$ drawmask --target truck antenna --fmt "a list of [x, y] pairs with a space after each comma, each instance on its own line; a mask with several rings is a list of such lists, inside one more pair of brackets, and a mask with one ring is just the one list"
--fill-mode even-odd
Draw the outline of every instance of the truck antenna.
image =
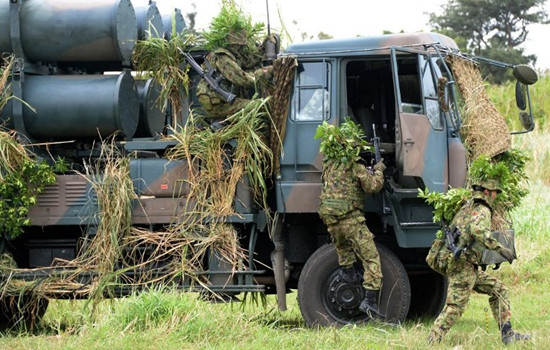
[[266, 5], [267, 21], [267, 33], [269, 37], [271, 35], [270, 30], [270, 25], [269, 8], [269, 0], [266, 0]]

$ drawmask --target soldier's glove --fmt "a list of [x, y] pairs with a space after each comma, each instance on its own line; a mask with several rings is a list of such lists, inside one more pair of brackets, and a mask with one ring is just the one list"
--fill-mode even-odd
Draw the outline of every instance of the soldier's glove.
[[516, 259], [516, 255], [511, 249], [504, 247], [502, 248], [500, 248], [498, 252], [503, 257], [511, 264], [512, 264], [513, 260]]
[[373, 166], [373, 168], [375, 171], [378, 170], [382, 172], [384, 172], [384, 171], [386, 168], [385, 164], [383, 162], [383, 157], [378, 163]]

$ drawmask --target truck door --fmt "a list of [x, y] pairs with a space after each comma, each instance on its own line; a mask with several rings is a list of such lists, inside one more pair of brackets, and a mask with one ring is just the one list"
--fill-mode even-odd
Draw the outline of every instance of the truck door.
[[330, 105], [331, 88], [330, 84], [331, 68], [330, 63], [324, 60], [300, 62], [297, 69], [290, 109], [286, 126], [286, 131], [283, 143], [283, 154], [281, 160], [281, 173], [276, 182], [277, 192], [277, 207], [279, 212], [317, 212], [319, 204], [319, 197], [321, 190], [322, 157], [319, 153], [320, 140], [313, 139], [317, 128], [324, 120], [329, 120], [331, 110]]
[[429, 57], [425, 54], [415, 53], [402, 48], [391, 48], [392, 72], [396, 105], [396, 160], [400, 173], [405, 177], [416, 178], [416, 181], [409, 181], [420, 187], [426, 187], [431, 191], [444, 192], [448, 186], [448, 158], [447, 133], [443, 116], [440, 110], [437, 95], [435, 70]]
[[426, 204], [424, 200], [418, 197], [418, 188], [442, 192], [446, 191], [448, 187], [448, 140], [445, 120], [440, 110], [437, 95], [435, 70], [428, 55], [401, 48], [391, 48], [391, 61], [395, 100], [395, 159], [399, 176], [389, 194], [389, 203], [392, 215], [388, 218], [394, 229], [399, 247], [429, 247], [439, 224], [432, 223], [432, 208]]

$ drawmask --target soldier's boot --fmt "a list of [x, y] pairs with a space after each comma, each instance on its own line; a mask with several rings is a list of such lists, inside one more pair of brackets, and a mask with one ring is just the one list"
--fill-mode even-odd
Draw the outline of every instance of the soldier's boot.
[[361, 282], [361, 277], [353, 265], [348, 265], [350, 266], [342, 266], [338, 272], [339, 277], [345, 282], [347, 283], [358, 284]]
[[386, 315], [382, 314], [379, 309], [377, 301], [379, 293], [379, 290], [366, 290], [365, 298], [362, 301], [359, 306], [360, 311], [367, 314], [371, 319], [376, 320], [380, 320], [384, 319]]
[[528, 334], [523, 334], [517, 333], [513, 330], [510, 322], [505, 322], [501, 327], [502, 342], [506, 345], [517, 341], [521, 341], [530, 340], [531, 338], [532, 337]]

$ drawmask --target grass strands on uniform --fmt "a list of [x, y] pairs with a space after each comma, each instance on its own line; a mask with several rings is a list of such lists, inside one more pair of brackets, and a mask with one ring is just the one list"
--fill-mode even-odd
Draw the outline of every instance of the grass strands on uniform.
[[464, 141], [468, 148], [470, 158], [473, 159], [482, 154], [493, 156], [501, 153], [507, 150], [511, 147], [511, 139], [508, 127], [504, 118], [500, 114], [493, 103], [489, 98], [486, 92], [482, 77], [478, 67], [472, 61], [456, 56], [451, 56], [450, 62], [460, 93], [463, 104], [462, 109], [463, 119], [463, 123], [460, 130]]

